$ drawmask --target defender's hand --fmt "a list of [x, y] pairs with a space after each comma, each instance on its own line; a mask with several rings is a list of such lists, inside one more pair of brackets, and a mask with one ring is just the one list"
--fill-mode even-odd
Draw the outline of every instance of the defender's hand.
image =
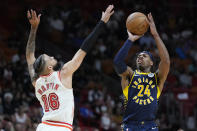
[[148, 20], [147, 20], [149, 24], [150, 28], [151, 34], [154, 36], [158, 35], [156, 27], [151, 13], [149, 13], [148, 16]]
[[109, 19], [114, 12], [113, 10], [114, 6], [113, 5], [109, 5], [106, 10], [105, 12], [102, 12], [102, 16], [101, 20], [106, 23], [110, 20]]
[[127, 30], [128, 35], [128, 39], [132, 41], [133, 42], [137, 40], [144, 35], [134, 35]]
[[40, 13], [37, 17], [36, 11], [35, 11], [31, 9], [31, 11], [28, 10], [27, 13], [27, 18], [28, 18], [31, 25], [33, 29], [37, 29], [38, 26], [40, 22], [40, 18], [41, 14]]

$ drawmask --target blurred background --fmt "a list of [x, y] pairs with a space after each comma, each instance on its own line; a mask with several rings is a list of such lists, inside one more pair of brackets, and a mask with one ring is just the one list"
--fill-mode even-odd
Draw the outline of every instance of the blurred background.
[[[149, 1], [139, 0], [135, 1], [129, 0], [85, 0], [81, 1], [77, 0], [16, 0], [9, 0], [5, 1], [1, 1], [0, 8], [0, 84], [0, 131], [34, 131], [41, 120], [42, 112], [41, 107], [34, 94], [34, 89], [31, 84], [25, 57], [25, 49], [30, 29], [30, 25], [26, 17], [27, 10], [31, 8], [42, 14], [37, 36], [36, 45], [36, 56], [45, 53], [55, 57], [59, 61], [61, 65], [71, 59], [79, 48], [85, 38], [93, 29], [101, 17], [101, 11], [104, 11], [108, 4], [114, 4], [115, 8], [115, 13], [103, 30], [92, 51], [88, 54], [79, 70], [75, 74], [73, 80], [73, 85], [75, 101], [75, 116], [73, 125], [76, 131], [119, 131], [122, 118], [122, 93], [120, 83], [120, 79], [116, 74], [114, 70], [112, 61], [114, 56], [127, 38], [125, 23], [127, 16], [131, 13], [137, 11], [147, 14], [152, 11], [158, 31], [168, 50], [171, 58], [171, 65], [170, 72], [166, 81], [165, 86], [159, 101], [159, 107], [156, 120], [159, 125], [160, 131], [176, 131], [180, 128], [186, 131], [197, 131], [197, 40], [196, 27], [197, 19], [197, 0], [153, 0]], [[136, 53], [143, 50], [150, 50], [157, 59], [155, 65], [157, 65], [159, 60], [158, 55], [154, 40], [149, 31], [141, 39], [137, 41], [130, 51], [126, 62], [135, 69], [135, 59]]]

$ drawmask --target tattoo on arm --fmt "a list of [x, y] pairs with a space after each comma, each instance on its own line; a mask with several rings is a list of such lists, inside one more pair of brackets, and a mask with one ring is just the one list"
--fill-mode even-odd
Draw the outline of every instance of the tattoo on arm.
[[27, 56], [30, 55], [30, 54], [35, 52], [35, 42], [36, 34], [36, 30], [35, 29], [31, 29], [29, 37], [27, 44], [26, 50], [26, 54]]
[[34, 53], [35, 51], [35, 43], [36, 33], [37, 29], [31, 29], [29, 37], [26, 48], [26, 57], [28, 65], [28, 68], [32, 83], [35, 79], [35, 74], [34, 70], [33, 65], [35, 61]]
[[32, 83], [35, 79], [35, 74], [33, 66], [33, 64], [29, 65], [28, 64], [28, 68], [30, 76]]

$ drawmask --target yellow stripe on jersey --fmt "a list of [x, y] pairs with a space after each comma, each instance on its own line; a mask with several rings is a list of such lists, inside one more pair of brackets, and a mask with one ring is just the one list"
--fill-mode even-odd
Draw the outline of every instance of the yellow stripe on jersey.
[[157, 87], [157, 99], [159, 99], [161, 92], [158, 86]]
[[136, 69], [136, 73], [138, 74], [147, 75], [150, 73], [152, 72], [145, 73], [143, 72], [144, 73], [140, 72], [139, 73]]
[[127, 100], [128, 100], [128, 91], [131, 84], [134, 76], [135, 74], [135, 72], [134, 72], [132, 77], [128, 86], [123, 89], [123, 93]]
[[129, 86], [128, 86], [124, 88], [123, 93], [127, 100], [128, 100], [128, 92]]
[[158, 86], [156, 73], [154, 73], [156, 82], [157, 88], [157, 98], [158, 100], [161, 94], [161, 92]]
[[156, 82], [156, 86], [157, 84], [157, 80], [156, 73], [154, 73]]

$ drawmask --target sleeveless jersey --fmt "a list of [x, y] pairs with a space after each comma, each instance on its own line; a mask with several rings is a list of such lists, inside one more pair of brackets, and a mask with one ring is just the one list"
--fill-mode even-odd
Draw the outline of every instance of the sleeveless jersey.
[[70, 125], [72, 125], [74, 114], [74, 102], [73, 89], [66, 88], [61, 82], [60, 77], [60, 72], [54, 72], [46, 76], [42, 76], [37, 79], [35, 86], [35, 92], [36, 96], [40, 103], [42, 107], [44, 114], [42, 118], [42, 122], [47, 121], [55, 121], [63, 123], [67, 123]]
[[133, 74], [129, 84], [128, 86], [124, 88], [123, 92], [124, 96], [124, 110], [123, 123], [126, 123], [130, 121], [151, 121], [155, 120], [155, 117], [157, 109], [157, 99], [159, 98], [160, 92], [160, 91], [157, 85], [157, 77], [155, 73], [140, 73], [136, 70]]

